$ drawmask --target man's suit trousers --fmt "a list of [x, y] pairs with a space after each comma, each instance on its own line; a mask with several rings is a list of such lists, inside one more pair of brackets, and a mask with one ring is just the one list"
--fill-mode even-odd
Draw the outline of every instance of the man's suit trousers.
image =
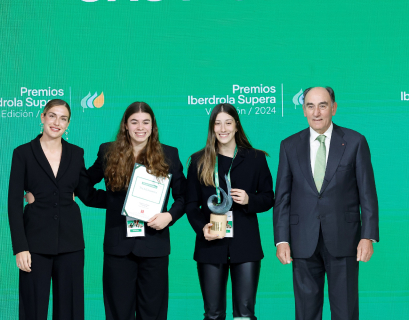
[[293, 277], [296, 311], [296, 320], [321, 320], [324, 296], [324, 292], [325, 274], [327, 274], [328, 286], [328, 290], [332, 320], [359, 320], [358, 291], [358, 273], [359, 265], [356, 256], [336, 258], [329, 253], [326, 247], [321, 230], [320, 231], [319, 240], [315, 252], [309, 259], [293, 259]]

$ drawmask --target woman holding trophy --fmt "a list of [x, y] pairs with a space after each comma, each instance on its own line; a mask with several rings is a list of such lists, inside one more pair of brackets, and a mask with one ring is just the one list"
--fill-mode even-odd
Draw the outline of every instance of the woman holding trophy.
[[[134, 102], [124, 112], [115, 142], [100, 145], [97, 160], [87, 171], [94, 185], [104, 179], [107, 191], [107, 205], [104, 247], [103, 286], [106, 320], [150, 319], [165, 320], [167, 316], [168, 302], [168, 266], [170, 250], [169, 226], [174, 224], [184, 213], [184, 197], [186, 182], [177, 149], [160, 143], [158, 128], [154, 114], [149, 105], [143, 102]], [[171, 173], [170, 185], [174, 202], [169, 210], [166, 210], [170, 192], [164, 188], [163, 199], [163, 210], [144, 222], [134, 217], [123, 215], [124, 203], [128, 198], [134, 171], [137, 167], [142, 168], [145, 174], [149, 172], [153, 178], [144, 184], [144, 188], [157, 187], [156, 180], [168, 178]], [[137, 232], [131, 232], [135, 227]]]
[[255, 311], [256, 295], [260, 270], [260, 262], [263, 257], [257, 217], [257, 213], [269, 210], [274, 204], [274, 197], [272, 179], [266, 160], [266, 153], [252, 147], [241, 125], [236, 109], [231, 104], [220, 104], [214, 107], [210, 116], [207, 141], [205, 148], [191, 156], [187, 181], [186, 210], [189, 221], [196, 234], [196, 240], [194, 258], [197, 262], [199, 280], [204, 301], [205, 319], [226, 319], [226, 291], [229, 268], [231, 275], [233, 302], [233, 317], [246, 317], [256, 320]]

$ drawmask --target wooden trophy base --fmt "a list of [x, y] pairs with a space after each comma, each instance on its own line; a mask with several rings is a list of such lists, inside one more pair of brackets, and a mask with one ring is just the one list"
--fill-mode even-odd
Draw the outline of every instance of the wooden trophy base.
[[225, 237], [226, 232], [227, 216], [226, 214], [221, 215], [213, 214], [213, 212], [210, 216], [210, 223], [212, 223], [213, 224], [210, 230], [210, 234], [214, 235], [218, 235], [218, 238], [221, 239]]

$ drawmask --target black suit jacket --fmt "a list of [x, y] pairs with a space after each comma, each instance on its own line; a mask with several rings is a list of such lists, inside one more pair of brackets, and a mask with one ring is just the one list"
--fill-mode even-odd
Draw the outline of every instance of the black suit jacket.
[[[253, 149], [240, 149], [232, 163], [231, 176], [231, 187], [245, 190], [249, 197], [249, 202], [246, 206], [234, 203], [232, 207], [233, 217], [234, 237], [207, 241], [203, 234], [203, 228], [210, 220], [210, 211], [207, 205], [208, 198], [217, 193], [214, 186], [206, 186], [199, 181], [197, 173], [197, 162], [201, 155], [201, 152], [194, 154], [188, 172], [188, 183], [186, 201], [186, 210], [189, 221], [196, 233], [196, 241], [194, 258], [197, 262], [206, 263], [227, 263], [228, 257], [232, 263], [237, 263], [261, 260], [264, 256], [262, 250], [257, 217], [257, 213], [264, 212], [270, 209], [274, 204], [274, 194], [272, 188], [272, 177], [267, 164], [266, 158], [263, 152]], [[220, 186], [226, 191], [226, 182], [220, 178]]]
[[[156, 257], [165, 256], [170, 254], [170, 250], [169, 227], [163, 229], [158, 231], [145, 225], [145, 237], [140, 237], [126, 238], [126, 217], [121, 214], [127, 191], [123, 190], [118, 192], [112, 192], [107, 186], [107, 199], [105, 232], [104, 243], [104, 252], [108, 254], [124, 256], [132, 252], [136, 255], [143, 257]], [[176, 222], [184, 213], [184, 196], [186, 184], [186, 179], [183, 173], [183, 167], [180, 161], [177, 149], [166, 145], [162, 145], [166, 160], [170, 167], [169, 171], [172, 175], [170, 186], [174, 202], [169, 210], [167, 210], [167, 205], [169, 197], [168, 191], [164, 205], [164, 212], [169, 212], [172, 216], [172, 220], [169, 226]], [[94, 185], [99, 182], [104, 178], [105, 162], [105, 155], [108, 149], [110, 143], [105, 143], [100, 146], [98, 156], [95, 162], [87, 171]]]
[[324, 242], [331, 255], [336, 257], [355, 256], [357, 252], [357, 245], [361, 238], [379, 240], [378, 211], [378, 203], [370, 152], [367, 142], [364, 136], [352, 130], [340, 127], [334, 124], [324, 180], [320, 193], [318, 192], [313, 179], [310, 158], [310, 128], [306, 129], [282, 141], [281, 146], [276, 188], [276, 205], [274, 209], [274, 231], [275, 243], [285, 241], [291, 243], [292, 257], [297, 258], [309, 258], [316, 249], [321, 224]]
[[[40, 135], [35, 139], [14, 149], [10, 176], [8, 200], [8, 210], [13, 250], [14, 254], [25, 251], [43, 254], [55, 254], [80, 250], [84, 248], [84, 242], [81, 215], [78, 204], [73, 200], [73, 193], [81, 199], [86, 205], [101, 208], [105, 207], [105, 191], [92, 188], [85, 168], [83, 156], [84, 152], [81, 148], [62, 140], [62, 157], [56, 178], [40, 144]], [[27, 205], [23, 208], [23, 201], [24, 191], [29, 191], [35, 196], [35, 202]]]

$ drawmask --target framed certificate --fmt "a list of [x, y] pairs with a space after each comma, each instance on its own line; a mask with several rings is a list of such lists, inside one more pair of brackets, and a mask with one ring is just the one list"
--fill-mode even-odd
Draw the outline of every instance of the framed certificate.
[[134, 167], [127, 194], [122, 211], [122, 215], [123, 215], [144, 221], [147, 221], [154, 215], [162, 212], [167, 193], [169, 188], [172, 175], [170, 174], [165, 178], [159, 178], [147, 172], [146, 166], [136, 163]]

